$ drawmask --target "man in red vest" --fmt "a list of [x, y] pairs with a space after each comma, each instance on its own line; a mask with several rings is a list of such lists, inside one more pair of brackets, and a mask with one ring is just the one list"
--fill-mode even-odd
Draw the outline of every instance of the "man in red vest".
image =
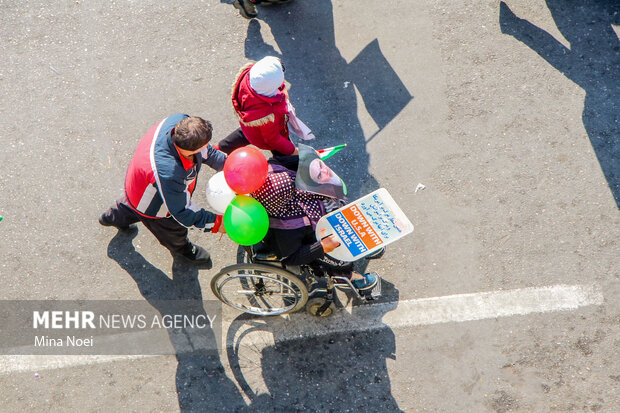
[[124, 188], [124, 197], [100, 216], [99, 223], [104, 226], [112, 226], [124, 231], [135, 228], [135, 223], [142, 222], [164, 247], [168, 248], [173, 256], [179, 256], [193, 263], [202, 264], [210, 262], [210, 255], [205, 249], [190, 242], [188, 236], [188, 228], [196, 228], [213, 232], [223, 232], [222, 217], [195, 205], [191, 200], [202, 162], [218, 171], [222, 170], [227, 156], [209, 145], [212, 134], [212, 124], [199, 117], [193, 117], [183, 114], [175, 114], [161, 121], [150, 129], [140, 141], [126, 173]]

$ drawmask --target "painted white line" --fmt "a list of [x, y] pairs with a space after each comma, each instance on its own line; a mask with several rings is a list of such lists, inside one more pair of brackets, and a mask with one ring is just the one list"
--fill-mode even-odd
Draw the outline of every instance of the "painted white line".
[[586, 306], [603, 304], [603, 294], [597, 285], [556, 285], [551, 287], [517, 289], [513, 290], [464, 294], [420, 299], [404, 300], [397, 303], [386, 303], [355, 306], [350, 314], [342, 310], [328, 319], [322, 319], [305, 314], [296, 314], [288, 318], [265, 318], [263, 329], [272, 332], [276, 341], [294, 340], [299, 338], [345, 332], [362, 331], [388, 327], [392, 329], [452, 322], [463, 322], [502, 317], [571, 310]]
[[514, 290], [455, 295], [407, 301], [404, 305], [402, 311], [396, 311], [388, 314], [384, 320], [387, 324], [397, 324], [403, 326], [423, 325], [450, 322], [460, 322], [528, 314], [572, 310], [586, 306], [603, 304], [604, 299], [601, 289], [595, 285], [584, 286], [580, 285], [556, 285], [542, 288], [527, 288]]
[[[476, 293], [407, 300], [396, 303], [386, 303], [355, 306], [351, 313], [342, 310], [329, 318], [323, 319], [300, 313], [285, 317], [270, 317], [254, 320], [245, 327], [257, 327], [271, 334], [271, 339], [260, 338], [261, 343], [284, 341], [329, 334], [387, 328], [396, 329], [404, 327], [419, 326], [453, 322], [462, 322], [539, 313], [573, 310], [586, 306], [603, 304], [604, 299], [600, 288], [595, 285], [557, 285], [547, 287]], [[0, 374], [8, 374], [17, 372], [36, 371], [98, 364], [116, 361], [138, 359], [157, 356], [126, 355], [94, 356], [25, 356], [5, 355], [0, 357]], [[231, 326], [236, 328], [236, 322], [224, 322], [222, 330], [225, 336]], [[258, 343], [244, 342], [241, 345], [254, 345]]]
[[20, 355], [2, 355], [0, 358], [0, 374], [5, 374], [23, 372], [33, 372], [47, 370], [99, 364], [117, 361], [138, 359], [155, 356], [135, 355]]

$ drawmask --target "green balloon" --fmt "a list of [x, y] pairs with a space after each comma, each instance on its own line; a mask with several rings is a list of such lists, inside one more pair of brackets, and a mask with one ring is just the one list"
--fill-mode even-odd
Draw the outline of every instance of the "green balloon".
[[264, 207], [257, 200], [245, 195], [237, 195], [228, 206], [224, 215], [224, 223], [226, 232], [232, 240], [241, 245], [252, 245], [261, 241], [267, 233], [269, 225], [269, 221], [267, 213]]

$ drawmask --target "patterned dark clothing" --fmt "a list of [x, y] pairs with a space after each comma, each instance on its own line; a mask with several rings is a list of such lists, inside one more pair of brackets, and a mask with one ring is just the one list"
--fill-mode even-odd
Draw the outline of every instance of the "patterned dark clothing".
[[287, 265], [314, 264], [317, 271], [327, 271], [333, 274], [342, 274], [349, 277], [352, 269], [348, 266], [330, 265], [321, 260], [326, 258], [321, 242], [317, 240], [314, 230], [319, 219], [326, 214], [328, 208], [338, 208], [340, 204], [337, 200], [313, 193], [298, 190], [295, 185], [296, 173], [292, 170], [298, 167], [298, 155], [273, 158], [269, 160], [269, 173], [265, 183], [252, 196], [260, 202], [266, 209], [269, 217], [269, 230], [263, 242], [273, 252]]
[[329, 199], [324, 196], [304, 191], [298, 190], [295, 185], [295, 179], [296, 173], [280, 165], [269, 163], [270, 171], [264, 185], [251, 195], [264, 206], [270, 219], [270, 228], [285, 229], [295, 229], [310, 226], [314, 229], [319, 219], [326, 213], [323, 201]]

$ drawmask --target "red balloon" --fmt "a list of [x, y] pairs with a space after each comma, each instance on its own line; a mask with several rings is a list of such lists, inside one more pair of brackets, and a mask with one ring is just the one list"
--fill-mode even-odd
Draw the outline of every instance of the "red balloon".
[[248, 194], [253, 192], [262, 186], [267, 176], [268, 170], [268, 164], [266, 158], [258, 149], [251, 147], [243, 147], [235, 150], [228, 156], [223, 169], [225, 179], [230, 188], [238, 194]]

